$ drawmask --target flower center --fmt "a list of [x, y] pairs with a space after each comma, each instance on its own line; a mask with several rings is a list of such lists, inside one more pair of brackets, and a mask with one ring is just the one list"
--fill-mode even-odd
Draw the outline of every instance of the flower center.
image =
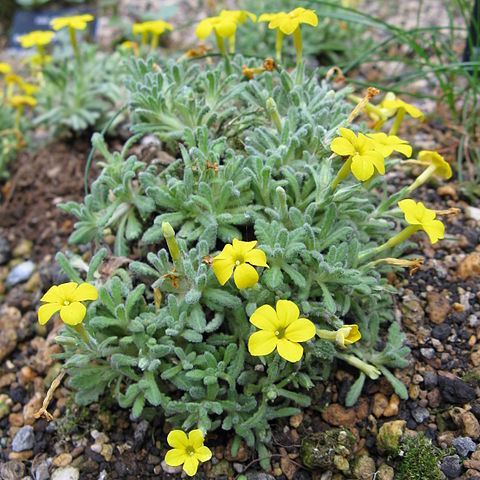
[[278, 338], [276, 339], [280, 339], [284, 338], [285, 334], [285, 328], [281, 328], [275, 331], [275, 336]]
[[64, 300], [63, 304], [64, 306], [68, 306], [70, 303], [70, 301], [68, 300]]
[[186, 446], [186, 451], [187, 455], [192, 456], [195, 454], [195, 450], [192, 446], [188, 446], [187, 448]]

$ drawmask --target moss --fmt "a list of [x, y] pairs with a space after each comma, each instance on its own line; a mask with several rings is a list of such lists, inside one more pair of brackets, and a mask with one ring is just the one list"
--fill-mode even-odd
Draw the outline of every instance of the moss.
[[417, 434], [419, 435], [407, 437], [402, 443], [399, 448], [398, 453], [403, 454], [398, 466], [395, 480], [440, 480], [444, 478], [439, 468], [440, 463], [444, 456], [448, 455], [451, 451], [442, 451], [432, 444], [430, 440], [426, 438], [424, 434]]

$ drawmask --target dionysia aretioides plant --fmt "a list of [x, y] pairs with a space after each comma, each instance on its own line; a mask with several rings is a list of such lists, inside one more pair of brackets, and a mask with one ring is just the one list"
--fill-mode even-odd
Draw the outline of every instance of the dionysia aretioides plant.
[[[295, 414], [316, 401], [315, 384], [327, 378], [336, 359], [358, 368], [358, 377], [347, 396], [347, 404], [354, 405], [366, 380], [385, 376], [402, 399], [408, 397], [404, 385], [394, 376], [394, 368], [407, 366], [408, 347], [390, 306], [393, 287], [386, 282], [386, 273], [397, 267], [419, 268], [421, 261], [402, 258], [411, 235], [426, 235], [433, 244], [444, 237], [444, 226], [435, 211], [409, 197], [431, 175], [449, 177], [449, 165], [435, 152], [421, 151], [416, 162], [426, 170], [413, 184], [391, 193], [383, 174], [393, 167], [400, 168], [413, 151], [409, 143], [392, 132], [369, 132], [354, 124], [348, 90], [335, 91], [314, 72], [306, 74], [299, 54], [297, 69], [289, 73], [268, 60], [260, 67], [257, 60], [228, 55], [227, 43], [221, 47], [222, 55], [215, 63], [193, 60], [132, 59], [127, 76], [132, 137], [121, 151], [111, 152], [100, 134], [93, 135], [93, 145], [102, 156], [102, 171], [82, 204], [70, 202], [61, 207], [78, 218], [71, 243], [92, 245], [97, 251], [88, 264], [76, 255], [56, 257], [73, 282], [51, 289], [43, 298], [42, 323], [58, 311], [66, 326], [57, 340], [66, 350], [61, 355], [78, 403], [87, 404], [111, 394], [122, 407], [132, 407], [133, 416], [162, 414], [176, 429], [169, 436], [168, 464], [181, 465], [190, 476], [212, 453], [203, 445], [205, 433], [220, 428], [232, 432], [234, 456], [242, 439], [257, 450], [264, 466], [269, 463], [266, 446], [271, 439], [270, 421]], [[157, 137], [169, 154], [167, 164], [126, 155], [130, 145], [148, 134]], [[226, 42], [241, 24], [238, 16], [222, 14], [201, 25], [202, 37], [220, 28], [219, 37]], [[291, 18], [278, 17], [272, 28], [300, 28], [301, 22], [314, 25], [312, 14], [298, 11]], [[405, 114], [393, 116], [408, 104], [399, 103], [384, 105], [394, 110], [391, 127], [397, 129]], [[380, 325], [388, 336], [379, 343]]]

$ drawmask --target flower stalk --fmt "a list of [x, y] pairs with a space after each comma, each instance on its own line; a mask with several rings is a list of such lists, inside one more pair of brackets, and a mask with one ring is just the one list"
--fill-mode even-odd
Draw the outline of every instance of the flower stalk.
[[350, 354], [345, 354], [340, 352], [336, 352], [336, 357], [342, 360], [358, 369], [367, 375], [370, 379], [375, 380], [379, 378], [381, 374], [381, 372], [378, 368], [373, 365], [367, 363], [355, 356]]

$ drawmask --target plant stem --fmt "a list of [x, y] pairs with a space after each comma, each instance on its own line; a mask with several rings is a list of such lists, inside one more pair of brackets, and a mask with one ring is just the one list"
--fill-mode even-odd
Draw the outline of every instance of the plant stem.
[[293, 33], [293, 36], [294, 44], [296, 52], [296, 60], [297, 66], [299, 65], [302, 59], [302, 43], [300, 26], [299, 25]]
[[406, 112], [404, 108], [399, 108], [397, 113], [393, 124], [389, 132], [389, 135], [396, 135], [404, 117]]
[[435, 172], [437, 168], [436, 165], [432, 164], [430, 165], [429, 165], [427, 169], [422, 172], [411, 185], [407, 187], [407, 193], [411, 193], [411, 192], [425, 183]]
[[332, 182], [330, 189], [330, 192], [333, 193], [336, 189], [339, 183], [345, 179], [349, 174], [351, 169], [352, 157], [350, 156], [344, 163], [341, 168]]
[[75, 325], [73, 325], [74, 330], [81, 336], [84, 341], [88, 344], [90, 340], [90, 338], [87, 333], [82, 323]]
[[78, 46], [77, 43], [76, 39], [75, 30], [73, 27], [69, 26], [69, 32], [71, 44], [74, 51], [75, 57], [78, 58], [79, 56]]
[[276, 52], [276, 59], [279, 64], [281, 62], [282, 50], [282, 46], [284, 34], [277, 27], [276, 42], [275, 46]]

